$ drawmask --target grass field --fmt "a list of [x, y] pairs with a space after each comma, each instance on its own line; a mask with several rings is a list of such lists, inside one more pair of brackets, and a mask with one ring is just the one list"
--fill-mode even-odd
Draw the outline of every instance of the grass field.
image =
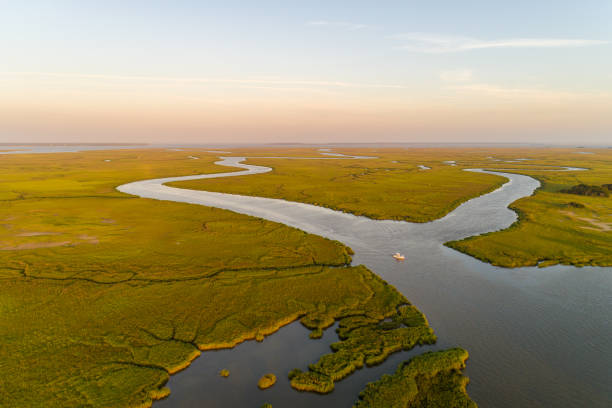
[[128, 181], [157, 177], [229, 170], [212, 164], [216, 156], [197, 151], [146, 150], [4, 156], [0, 157], [0, 338], [0, 360], [3, 377], [0, 383], [0, 406], [15, 407], [49, 406], [142, 407], [170, 393], [164, 385], [170, 375], [187, 366], [202, 350], [229, 347], [248, 339], [258, 339], [299, 318], [316, 337], [337, 319], [358, 315], [379, 320], [392, 315], [407, 300], [364, 267], [346, 267], [350, 260], [349, 249], [340, 244], [278, 224], [217, 209], [131, 197], [114, 191], [114, 186]]
[[[213, 179], [178, 182], [169, 184], [177, 187], [283, 199], [307, 203], [377, 219], [404, 220], [414, 222], [426, 222], [442, 217], [463, 202], [492, 190], [503, 184], [504, 179], [496, 176], [464, 172], [458, 167], [443, 162], [470, 156], [468, 151], [448, 149], [427, 149], [407, 150], [383, 149], [342, 149], [337, 151], [346, 154], [378, 156], [374, 159], [328, 159], [315, 149], [297, 149], [287, 152], [276, 150], [261, 151], [235, 150], [232, 155], [246, 155], [250, 157], [245, 163], [273, 167], [273, 172], [257, 176], [242, 176], [229, 179]], [[320, 158], [315, 160], [260, 158], [255, 156], [295, 156]], [[427, 170], [420, 169], [420, 165], [431, 168]]]
[[[12, 407], [49, 406], [146, 406], [170, 392], [164, 385], [171, 374], [185, 367], [204, 350], [232, 346], [247, 339], [258, 339], [299, 318], [315, 338], [338, 319], [340, 341], [306, 372], [292, 372], [292, 385], [299, 389], [328, 393], [336, 382], [362, 366], [380, 363], [392, 352], [436, 340], [426, 321], [398, 292], [363, 267], [347, 267], [351, 251], [343, 245], [278, 224], [217, 209], [131, 197], [117, 192], [113, 187], [130, 181], [159, 177], [233, 171], [213, 164], [218, 155], [201, 151], [119, 150], [75, 153], [0, 156], [0, 358], [3, 379], [0, 383], [0, 405]], [[573, 149], [487, 149], [341, 150], [346, 154], [377, 155], [379, 159], [323, 160], [268, 159], [262, 156], [317, 156], [313, 149], [234, 151], [233, 155], [261, 156], [248, 162], [273, 167], [274, 173], [229, 179], [186, 182], [179, 186], [291, 199], [375, 217], [424, 221], [442, 216], [464, 200], [492, 189], [504, 181], [500, 177], [461, 172], [462, 168], [481, 167], [532, 175], [544, 184], [534, 195], [511, 204], [520, 214], [520, 221], [507, 230], [448, 244], [453, 247], [492, 263], [505, 266], [566, 264], [589, 265], [612, 265], [612, 198], [563, 193], [575, 185], [601, 186], [612, 183], [612, 151], [601, 149], [585, 155]], [[466, 380], [457, 373], [465, 359], [445, 356], [448, 366], [422, 365], [429, 374], [408, 370], [368, 387], [358, 406], [387, 406], [391, 398], [397, 406], [421, 406], [425, 401], [459, 401], [458, 406], [473, 406], [465, 394]], [[416, 383], [418, 392], [410, 404], [394, 390]], [[553, 169], [560, 165], [584, 167], [589, 171], [560, 172]]]
[[[543, 185], [533, 196], [524, 198], [512, 203], [511, 208], [519, 213], [519, 221], [506, 230], [449, 243], [449, 246], [492, 264], [507, 267], [532, 266], [545, 266], [557, 264], [612, 266], [612, 197], [586, 196], [562, 192], [580, 184], [599, 186], [612, 183], [612, 149], [592, 149], [589, 153], [576, 149], [530, 149], [521, 151], [499, 152], [495, 157], [503, 161], [481, 160], [464, 163], [468, 165], [490, 168], [503, 168], [513, 172], [529, 175], [539, 180]], [[587, 171], [549, 171], [559, 165], [587, 168]], [[504, 162], [518, 157], [532, 160], [510, 163]]]

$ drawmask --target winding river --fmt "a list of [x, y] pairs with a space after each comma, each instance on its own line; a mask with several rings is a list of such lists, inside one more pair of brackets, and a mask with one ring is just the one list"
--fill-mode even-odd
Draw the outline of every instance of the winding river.
[[[244, 157], [222, 157], [218, 164], [243, 169], [234, 172], [139, 181], [119, 186], [117, 190], [142, 197], [217, 207], [277, 222], [345, 243], [355, 251], [352, 263], [365, 265], [399, 290], [426, 314], [439, 339], [437, 345], [395, 354], [380, 366], [360, 370], [338, 383], [335, 391], [327, 396], [295, 392], [288, 385], [284, 374], [294, 367], [304, 368], [329, 350], [329, 344], [337, 339], [332, 328], [319, 340], [308, 340], [306, 329], [294, 322], [260, 343], [245, 342], [234, 349], [206, 352], [187, 369], [171, 378], [169, 385], [173, 393], [168, 399], [155, 403], [161, 407], [205, 407], [258, 406], [267, 401], [277, 407], [350, 407], [364, 384], [394, 370], [399, 362], [426, 350], [462, 346], [471, 353], [466, 372], [471, 379], [468, 392], [481, 407], [608, 407], [612, 405], [612, 268], [555, 266], [546, 268], [505, 269], [492, 266], [443, 246], [445, 242], [509, 227], [518, 217], [507, 206], [518, 198], [530, 195], [539, 185], [538, 181], [523, 175], [477, 170], [506, 177], [509, 181], [494, 192], [469, 200], [441, 219], [423, 224], [394, 221], [378, 221], [307, 204], [274, 199], [181, 189], [163, 185], [167, 182], [266, 173], [271, 168], [243, 164]], [[272, 371], [277, 374], [280, 383], [267, 391], [259, 391], [255, 385], [260, 375]], [[406, 262], [396, 263], [389, 254], [398, 251], [406, 255]], [[218, 369], [228, 367], [232, 373], [227, 380], [217, 376]]]

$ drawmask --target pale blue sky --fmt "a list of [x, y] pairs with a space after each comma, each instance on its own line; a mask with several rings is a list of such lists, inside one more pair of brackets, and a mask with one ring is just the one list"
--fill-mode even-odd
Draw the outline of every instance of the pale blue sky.
[[[587, 136], [594, 142], [605, 141], [612, 131], [612, 121], [606, 121], [606, 106], [612, 99], [612, 2], [608, 1], [273, 1], [242, 2], [172, 1], [27, 1], [0, 1], [0, 93], [0, 106], [14, 109], [7, 120], [0, 111], [0, 138], [27, 137], [37, 140], [62, 137], [61, 130], [40, 112], [65, 104], [62, 115], [74, 115], [79, 134], [117, 114], [130, 126], [134, 140], [149, 137], [156, 142], [182, 134], [185, 141], [212, 141], [217, 133], [235, 137], [237, 141], [255, 138], [277, 141], [286, 139], [328, 140], [417, 141], [426, 137], [442, 141], [479, 141], [493, 136], [504, 142], [516, 136], [535, 141], [550, 141], [556, 138], [569, 142]], [[159, 110], [169, 112], [158, 132], [137, 127], [146, 104], [157, 100]], [[568, 126], [554, 126], [554, 118], [571, 112], [572, 103], [596, 108], [578, 113]], [[126, 126], [107, 129], [91, 138], [126, 136]], [[122, 112], [111, 112], [114, 98], [135, 101]], [[213, 104], [218, 110], [211, 122], [196, 118], [198, 109], [209, 113]], [[434, 118], [448, 114], [458, 125], [441, 128]], [[363, 124], [358, 131], [342, 124], [355, 115]], [[548, 123], [534, 123], [533, 109], [545, 111]], [[107, 106], [103, 113], [80, 112], [88, 102], [93, 107]], [[222, 117], [233, 117], [232, 111], [244, 123], [223, 125]], [[163, 109], [167, 101], [185, 105], [185, 110]], [[172, 120], [193, 122], [187, 130], [179, 125], [172, 127]], [[18, 114], [40, 124], [19, 125]], [[77, 130], [66, 126], [65, 141]], [[523, 124], [515, 129], [507, 129], [506, 122]], [[295, 107], [292, 111], [278, 110], [278, 105]], [[512, 107], [531, 106], [523, 113]], [[379, 121], [389, 125], [376, 132]], [[69, 101], [78, 106], [71, 113]], [[493, 117], [499, 121], [482, 125]], [[186, 120], [184, 111], [195, 115]], [[594, 129], [593, 120], [603, 122]], [[370, 112], [372, 122], [363, 120]], [[309, 124], [299, 130], [298, 123]]]

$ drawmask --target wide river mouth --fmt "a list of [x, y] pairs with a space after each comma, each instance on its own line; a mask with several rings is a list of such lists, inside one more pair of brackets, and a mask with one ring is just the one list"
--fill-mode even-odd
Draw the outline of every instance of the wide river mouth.
[[[187, 369], [171, 378], [169, 384], [172, 393], [168, 399], [154, 403], [161, 407], [194, 407], [258, 406], [265, 402], [278, 406], [309, 407], [351, 407], [364, 384], [395, 370], [399, 362], [427, 350], [461, 346], [471, 353], [466, 372], [471, 380], [468, 390], [472, 398], [482, 407], [609, 407], [612, 402], [612, 294], [612, 268], [562, 266], [508, 269], [495, 267], [445, 247], [444, 242], [505, 228], [516, 220], [516, 214], [506, 206], [517, 199], [532, 194], [540, 183], [527, 176], [497, 172], [510, 180], [494, 192], [467, 201], [442, 219], [423, 224], [394, 221], [377, 221], [310, 205], [280, 200], [172, 188], [163, 184], [173, 181], [268, 172], [269, 168], [242, 164], [243, 157], [228, 157], [217, 163], [246, 169], [240, 172], [139, 181], [118, 187], [120, 191], [143, 197], [213, 206], [278, 222], [345, 243], [356, 251], [352, 263], [365, 265], [399, 290], [427, 316], [438, 337], [437, 345], [394, 355], [380, 366], [362, 369], [338, 383], [334, 392], [325, 396], [296, 392], [289, 387], [286, 375], [293, 367], [304, 368], [329, 350], [329, 344], [337, 338], [331, 328], [321, 340], [310, 340], [305, 329], [295, 322], [259, 343], [246, 342], [231, 350], [206, 352]], [[261, 392], [256, 386], [257, 379], [267, 372], [275, 372], [280, 382], [271, 389]], [[390, 256], [397, 251], [406, 255], [405, 262], [396, 262]], [[222, 367], [236, 373], [222, 379], [217, 373]]]

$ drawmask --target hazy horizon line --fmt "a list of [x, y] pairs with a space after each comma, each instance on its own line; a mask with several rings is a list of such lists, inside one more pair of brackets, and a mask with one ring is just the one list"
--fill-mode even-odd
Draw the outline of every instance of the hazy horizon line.
[[580, 148], [586, 147], [597, 148], [612, 148], [612, 144], [587, 143], [557, 142], [559, 143], [541, 142], [506, 142], [502, 141], [494, 142], [401, 142], [394, 141], [384, 142], [275, 142], [211, 142], [201, 143], [179, 142], [67, 142], [61, 142], [0, 142], [0, 146], [146, 146], [159, 147], [173, 146], [196, 147], [227, 146], [232, 146], [236, 147], [245, 146], [335, 146], [371, 146], [394, 145], [442, 145], [446, 146], [453, 145], [460, 146], [464, 145], [477, 146], [497, 146], [501, 145], [510, 146], [528, 146], [541, 147], [554, 146]]

